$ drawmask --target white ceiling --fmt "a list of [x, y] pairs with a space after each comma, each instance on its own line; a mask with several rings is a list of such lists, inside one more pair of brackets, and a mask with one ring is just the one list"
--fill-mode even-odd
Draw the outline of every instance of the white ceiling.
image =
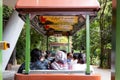
[[8, 6], [14, 8], [17, 0], [3, 0], [3, 4]]

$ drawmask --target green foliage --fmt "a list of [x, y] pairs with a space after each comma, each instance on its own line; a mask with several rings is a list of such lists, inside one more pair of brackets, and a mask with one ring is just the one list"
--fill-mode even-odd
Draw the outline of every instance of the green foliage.
[[112, 23], [112, 1], [110, 0], [100, 0], [101, 4], [101, 10], [100, 10], [98, 15], [99, 15], [98, 21], [100, 26], [100, 34], [101, 40], [100, 38], [101, 45], [100, 43], [101, 47], [100, 45], [101, 50], [100, 57], [100, 67], [102, 68], [106, 68], [109, 62], [107, 63], [106, 64], [107, 60], [111, 57], [108, 58], [108, 53], [109, 55], [110, 53], [109, 51], [109, 53], [106, 51], [108, 48], [108, 46], [110, 50], [111, 48], [111, 42], [112, 28], [111, 29]]
[[[90, 43], [91, 53], [90, 51], [91, 55], [90, 53], [91, 59], [91, 64], [93, 64], [98, 65], [99, 61], [99, 59], [98, 61], [99, 57], [100, 51], [97, 50], [100, 50], [100, 35], [99, 31], [100, 33], [99, 22], [98, 24], [97, 20], [96, 20], [92, 21], [92, 22], [90, 26], [90, 40], [91, 38]], [[74, 36], [73, 37], [73, 41], [72, 39], [73, 43], [73, 49], [76, 50], [82, 51], [86, 49], [86, 31], [84, 27], [83, 29], [82, 29]]]
[[[112, 0], [99, 0], [101, 6], [101, 10], [99, 11], [97, 16], [94, 20], [94, 21], [91, 22], [90, 29], [90, 39], [91, 37], [90, 44], [91, 51], [90, 54], [91, 52], [90, 58], [91, 56], [91, 64], [100, 64], [100, 67], [103, 68], [109, 67], [107, 66], [109, 65], [108, 62], [110, 51], [108, 51], [112, 48], [111, 43], [111, 36], [112, 32], [111, 28], [112, 22]], [[86, 43], [85, 40], [86, 39], [85, 34], [85, 29], [81, 29], [74, 37], [73, 35], [73, 49], [81, 51], [79, 50], [81, 50], [81, 46], [83, 46], [85, 48], [86, 45], [84, 44]]]
[[[100, 54], [98, 55], [100, 60], [100, 64], [99, 64], [101, 68], [105, 68], [109, 67], [109, 64], [108, 59], [110, 58], [109, 55], [110, 54], [111, 54], [109, 50], [107, 49], [111, 49], [111, 39], [112, 29], [111, 31], [112, 27], [111, 29], [112, 23], [112, 1], [110, 0], [100, 0], [101, 5], [101, 9], [98, 14], [98, 17], [96, 19], [97, 24], [98, 22], [97, 26], [99, 26], [99, 34], [98, 32], [99, 36], [95, 38], [99, 38], [99, 40], [96, 40], [98, 41], [93, 43], [98, 43], [98, 45], [96, 44], [94, 45], [97, 45], [100, 50]], [[91, 51], [93, 49], [94, 50], [92, 47]], [[95, 24], [94, 22], [93, 24]], [[94, 35], [96, 35], [95, 33]]]
[[49, 39], [49, 43], [54, 42], [58, 42], [56, 37], [52, 36], [50, 36]]
[[[49, 39], [49, 44], [53, 42], [60, 43], [67, 43], [68, 41], [67, 37], [64, 36], [60, 37], [50, 36]], [[49, 47], [49, 50], [54, 50], [52, 51], [61, 50], [66, 50], [67, 51], [68, 50], [68, 46], [63, 46], [59, 45], [61, 46], [53, 46]], [[71, 43], [71, 38], [70, 41]]]
[[9, 7], [4, 5], [3, 8], [3, 19], [7, 19], [8, 20], [11, 15], [13, 11], [13, 9]]
[[81, 29], [79, 33], [78, 31], [78, 33], [74, 35], [72, 39], [73, 42], [72, 46], [73, 44], [73, 49], [76, 50], [80, 51], [85, 49], [86, 43], [86, 34], [84, 33], [86, 33], [85, 29]]
[[[33, 48], [37, 48], [41, 50], [46, 50], [46, 38], [37, 32], [32, 28], [31, 29], [31, 51]], [[16, 56], [18, 64], [19, 64], [23, 63], [25, 59], [24, 60], [25, 56], [25, 27], [24, 27], [19, 38], [17, 43], [16, 48], [17, 52], [16, 50]], [[26, 26], [26, 25], [25, 24], [25, 26]]]
[[25, 54], [25, 26], [22, 31], [20, 36], [16, 45], [16, 55], [17, 63], [20, 64], [24, 62]]
[[[10, 17], [13, 11], [13, 9], [7, 6], [3, 5], [3, 26], [5, 26], [10, 16]], [[4, 28], [4, 27], [3, 27]]]
[[37, 48], [41, 50], [46, 50], [46, 38], [47, 37], [43, 36], [36, 31], [32, 28], [31, 31], [31, 50], [35, 48]]

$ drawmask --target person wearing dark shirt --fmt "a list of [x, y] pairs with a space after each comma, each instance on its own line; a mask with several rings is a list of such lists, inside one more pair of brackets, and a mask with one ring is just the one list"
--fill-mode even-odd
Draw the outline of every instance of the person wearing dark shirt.
[[86, 57], [84, 53], [79, 53], [78, 58], [78, 63], [83, 64], [87, 63], [86, 62]]
[[[48, 67], [48, 62], [44, 59], [43, 58], [42, 54], [40, 50], [35, 48], [35, 49], [32, 50], [30, 56], [31, 56], [30, 69], [31, 70], [44, 70], [48, 69], [49, 65]], [[22, 73], [25, 68], [25, 63], [24, 63], [19, 67], [18, 72], [18, 73]]]

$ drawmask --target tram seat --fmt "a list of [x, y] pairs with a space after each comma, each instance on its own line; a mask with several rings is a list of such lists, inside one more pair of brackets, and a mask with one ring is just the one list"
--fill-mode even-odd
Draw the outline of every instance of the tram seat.
[[69, 70], [71, 71], [67, 70], [69, 71], [64, 70], [66, 71], [61, 70], [63, 71], [59, 70], [60, 71], [54, 70], [45, 70], [47, 71], [41, 70], [32, 70], [32, 72], [31, 70], [29, 74], [22, 74], [16, 73], [15, 76], [15, 80], [101, 80], [101, 78], [99, 74], [95, 74], [85, 75], [85, 72], [83, 75], [83, 71], [79, 72], [81, 71], [77, 71]]

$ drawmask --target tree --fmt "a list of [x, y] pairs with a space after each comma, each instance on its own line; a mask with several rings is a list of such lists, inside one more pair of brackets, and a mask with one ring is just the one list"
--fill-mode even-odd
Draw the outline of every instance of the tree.
[[25, 26], [22, 30], [21, 34], [17, 42], [16, 47], [16, 55], [17, 63], [20, 64], [24, 62], [25, 58]]
[[[46, 50], [46, 37], [43, 36], [36, 31], [35, 30], [34, 28], [31, 28], [31, 33], [30, 31], [31, 37], [31, 45], [30, 49], [33, 50], [31, 49], [37, 48], [41, 50]], [[22, 30], [21, 34], [19, 38], [16, 46], [16, 52], [17, 50], [16, 55], [16, 56], [18, 64], [23, 63], [24, 62], [25, 52], [25, 28], [26, 24]]]
[[37, 48], [41, 50], [46, 50], [46, 41], [47, 41], [45, 36], [44, 36], [39, 33], [33, 28], [31, 28], [31, 51], [33, 48]]
[[90, 50], [91, 48], [90, 52], [91, 56], [90, 54], [91, 62], [91, 64], [98, 65], [99, 60], [100, 48], [100, 32], [99, 34], [100, 30], [100, 29], [98, 21], [96, 19], [98, 18], [95, 18], [94, 22], [93, 20], [90, 26]]
[[108, 56], [111, 54], [107, 52], [106, 51], [108, 47], [109, 44], [110, 49], [111, 49], [110, 45], [111, 47], [111, 30], [112, 16], [112, 1], [110, 0], [100, 0], [101, 8], [101, 10], [99, 12], [99, 18], [98, 19], [100, 27], [100, 34], [101, 40], [100, 38], [101, 43], [100, 41], [101, 45], [100, 48], [101, 46], [100, 60], [100, 66], [101, 68], [105, 68], [109, 66], [105, 65], [108, 64], [107, 61], [108, 58], [109, 60]]
[[[110, 56], [111, 52], [110, 54], [111, 44], [111, 36], [112, 32], [111, 32], [112, 16], [112, 1], [110, 0], [98, 0], [100, 1], [101, 9], [98, 13], [97, 17], [91, 22], [90, 29], [90, 36], [91, 40], [90, 43], [91, 53], [90, 51], [91, 55], [91, 60], [92, 62], [90, 63], [94, 64], [93, 58], [94, 59], [99, 57], [100, 59], [100, 65], [98, 65], [102, 68], [109, 68], [110, 66]], [[82, 32], [86, 30], [82, 29], [74, 36], [73, 37], [73, 48], [76, 50], [80, 50], [80, 47], [81, 45], [85, 47], [86, 46], [85, 43], [86, 43], [85, 40], [85, 33]]]
[[13, 11], [13, 9], [7, 6], [3, 5], [3, 26], [5, 26], [7, 22]]
[[83, 29], [82, 29], [77, 33], [73, 36], [72, 40], [73, 38], [72, 42], [73, 40], [73, 44], [71, 45], [73, 45], [73, 49], [79, 51], [83, 50], [84, 48], [85, 50], [86, 44], [86, 33], [85, 35], [86, 32], [84, 27]]

